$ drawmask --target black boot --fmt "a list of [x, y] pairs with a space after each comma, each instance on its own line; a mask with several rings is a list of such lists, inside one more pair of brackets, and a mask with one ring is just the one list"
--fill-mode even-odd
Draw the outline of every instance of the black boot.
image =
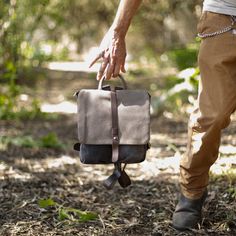
[[201, 215], [202, 207], [204, 203], [207, 196], [207, 191], [205, 191], [202, 197], [199, 199], [194, 200], [186, 198], [183, 194], [181, 194], [180, 199], [176, 207], [175, 211], [173, 215], [173, 224], [172, 224], [174, 228], [181, 231], [196, 228], [198, 224], [201, 220]]

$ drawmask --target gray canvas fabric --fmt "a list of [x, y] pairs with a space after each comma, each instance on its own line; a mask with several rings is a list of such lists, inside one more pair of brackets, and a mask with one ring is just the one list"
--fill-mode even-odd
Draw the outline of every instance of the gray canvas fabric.
[[[83, 89], [78, 93], [78, 137], [80, 143], [89, 144], [112, 144], [112, 131], [111, 104], [110, 91], [101, 90]], [[150, 96], [146, 91], [140, 90], [117, 90], [118, 112], [118, 119], [120, 144], [128, 144], [135, 145], [148, 144], [150, 137]]]
[[203, 7], [203, 11], [209, 11], [211, 12], [223, 14], [236, 16], [236, 0], [204, 0]]

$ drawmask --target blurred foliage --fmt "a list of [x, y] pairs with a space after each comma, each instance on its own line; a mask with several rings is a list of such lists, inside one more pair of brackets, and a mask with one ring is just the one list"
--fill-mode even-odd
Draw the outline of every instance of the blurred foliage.
[[183, 70], [190, 67], [196, 66], [197, 62], [197, 58], [199, 47], [199, 43], [197, 42], [195, 43], [189, 44], [179, 49], [175, 49], [167, 51], [161, 55], [162, 63], [162, 64], [166, 65], [167, 63], [169, 66], [171, 65], [175, 67], [179, 70]]
[[62, 59], [66, 59], [67, 55], [67, 48], [62, 46], [58, 49], [56, 37], [52, 38], [52, 35], [48, 35], [49, 37], [45, 38], [44, 36], [46, 28], [49, 29], [49, 16], [53, 6], [49, 4], [53, 1], [47, 0], [37, 0], [39, 1], [23, 0], [20, 1], [14, 0], [8, 1], [0, 1], [0, 51], [3, 55], [0, 60], [0, 68], [4, 71], [7, 63], [13, 63], [18, 70], [25, 66], [36, 66], [47, 60]]
[[4, 136], [0, 137], [0, 143], [2, 148], [5, 147], [5, 148], [9, 146], [10, 145], [21, 147], [32, 148], [40, 148], [44, 147], [47, 148], [62, 149], [66, 146], [62, 143], [61, 143], [56, 134], [51, 132], [44, 136], [38, 139], [36, 139], [29, 135], [25, 136], [8, 137]]
[[30, 148], [37, 148], [39, 146], [37, 141], [32, 138], [34, 137], [30, 136], [23, 136], [18, 137], [1, 137], [0, 142], [2, 145], [3, 146], [13, 145], [14, 146]]
[[[9, 0], [0, 2], [0, 83], [5, 84], [0, 90], [0, 119], [9, 119], [17, 117], [33, 118], [42, 115], [40, 111], [38, 101], [32, 101], [31, 109], [25, 109], [19, 106], [18, 99], [21, 92], [21, 88], [18, 82], [19, 75], [24, 73], [24, 67], [37, 67], [42, 65], [45, 61], [60, 60], [75, 60], [82, 59], [84, 54], [93, 46], [97, 46], [105, 33], [113, 21], [119, 1], [114, 1], [106, 0], [102, 1], [96, 0], [85, 0], [81, 1], [71, 0], [66, 1], [54, 0]], [[196, 31], [195, 31], [197, 20], [200, 14], [202, 1], [198, 0], [189, 1], [173, 0], [144, 0], [130, 28], [127, 38], [127, 44], [129, 55], [131, 60], [142, 63], [144, 57], [147, 63], [152, 62], [159, 63], [165, 66], [175, 66], [180, 70], [190, 67], [196, 66], [196, 60], [197, 44], [189, 46], [195, 37]], [[139, 74], [142, 73], [142, 69], [133, 73]], [[175, 82], [173, 78], [172, 83], [180, 83], [178, 78]]]
[[27, 105], [20, 101], [20, 96], [24, 91], [24, 87], [17, 84], [17, 69], [13, 62], [8, 62], [5, 66], [5, 72], [2, 76], [2, 84], [0, 88], [0, 119], [8, 120], [13, 119], [33, 119], [37, 118], [52, 119], [56, 118], [56, 116], [52, 114], [41, 112], [40, 107], [40, 103], [37, 99], [33, 98]]
[[54, 133], [52, 132], [48, 134], [47, 135], [42, 137], [39, 142], [40, 144], [40, 146], [48, 148], [62, 148], [64, 146], [58, 139], [57, 135]]
[[201, 13], [201, 7], [202, 1], [200, 0], [187, 1], [175, 0], [144, 0], [140, 10], [135, 18], [130, 30], [128, 37], [129, 42], [128, 47], [133, 52], [134, 58], [138, 57], [146, 57], [149, 59], [156, 58], [158, 62], [158, 56], [162, 53], [171, 49], [186, 47], [185, 45], [193, 41], [196, 35], [196, 27], [197, 21]]
[[179, 72], [177, 76], [171, 76], [166, 78], [164, 87], [161, 91], [161, 96], [154, 96], [152, 100], [152, 108], [154, 114], [159, 114], [164, 111], [168, 111], [172, 113], [186, 113], [186, 105], [189, 104], [195, 105], [194, 104], [197, 92], [200, 73], [198, 68], [188, 68]]
[[176, 67], [179, 71], [176, 75], [172, 75], [165, 78], [163, 88], [161, 92], [161, 96], [157, 98], [154, 98], [154, 113], [162, 112], [165, 110], [174, 113], [185, 113], [187, 108], [188, 104], [194, 105], [197, 95], [198, 88], [198, 84], [200, 77], [200, 72], [197, 66], [197, 55], [199, 48], [199, 44], [200, 43], [196, 42], [185, 46], [185, 48], [177, 49], [168, 51], [161, 55], [163, 65], [166, 66], [166, 64]]
[[[22, 65], [29, 63], [37, 65], [46, 60], [55, 60], [70, 59], [69, 51], [73, 50], [79, 53], [81, 53], [93, 46], [98, 44], [105, 32], [112, 23], [119, 1], [114, 1], [106, 0], [102, 1], [96, 0], [85, 0], [81, 1], [71, 0], [66, 1], [52, 0], [23, 0], [19, 1], [15, 0], [1, 1], [0, 6], [0, 52], [2, 52], [3, 58], [1, 58], [0, 65], [3, 66], [5, 62], [12, 61], [14, 64], [19, 62]], [[133, 55], [152, 57], [156, 57], [157, 53], [162, 52], [174, 47], [181, 45], [183, 46], [194, 38], [195, 32], [195, 26], [200, 10], [201, 0], [186, 1], [174, 0], [144, 0], [130, 28], [130, 32], [129, 36], [130, 40], [129, 47]]]
[[[57, 115], [48, 113], [42, 112], [40, 108], [40, 103], [37, 99], [33, 98], [30, 102], [28, 102], [26, 106], [24, 103], [21, 103], [19, 98], [21, 94], [22, 87], [18, 86], [19, 85], [11, 86], [7, 86], [5, 85], [1, 87], [0, 91], [2, 91], [0, 94], [0, 119], [7, 120], [17, 119], [18, 120], [24, 120], [28, 119], [29, 120], [42, 118], [43, 119], [53, 119], [57, 118]], [[17, 91], [17, 95], [16, 93], [12, 94]]]

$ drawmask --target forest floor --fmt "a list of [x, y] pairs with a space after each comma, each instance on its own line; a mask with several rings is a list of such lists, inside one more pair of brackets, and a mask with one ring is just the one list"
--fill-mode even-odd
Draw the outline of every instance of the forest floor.
[[[177, 232], [171, 225], [172, 214], [178, 199], [179, 191], [178, 178], [180, 157], [184, 152], [187, 138], [186, 119], [177, 119], [161, 116], [152, 118], [151, 131], [151, 148], [148, 152], [146, 160], [142, 163], [127, 166], [127, 172], [132, 180], [132, 185], [125, 189], [117, 185], [113, 189], [108, 191], [103, 187], [102, 182], [112, 171], [112, 165], [84, 165], [80, 163], [78, 153], [73, 150], [73, 144], [77, 141], [76, 114], [60, 114], [57, 119], [41, 119], [22, 121], [0, 121], [0, 136], [15, 137], [24, 137], [30, 134], [35, 140], [51, 132], [55, 133], [63, 144], [63, 148], [22, 147], [12, 144], [0, 147], [0, 236], [42, 235], [49, 236], [53, 235], [114, 236], [129, 236], [188, 235], [236, 235], [236, 120], [233, 119], [231, 126], [224, 131], [219, 158], [212, 168], [210, 177], [209, 194], [203, 210], [203, 218], [198, 230], [187, 232]], [[62, 220], [58, 216], [60, 207], [65, 207], [94, 212], [98, 215], [97, 219], [80, 223], [72, 213], [71, 218]], [[44, 209], [40, 207], [38, 201], [50, 198], [59, 205]]]

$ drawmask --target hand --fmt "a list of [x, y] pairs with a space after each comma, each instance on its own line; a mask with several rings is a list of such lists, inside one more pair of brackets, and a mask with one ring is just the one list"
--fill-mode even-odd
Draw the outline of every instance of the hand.
[[107, 80], [108, 80], [112, 77], [116, 77], [118, 76], [120, 72], [126, 72], [125, 67], [126, 49], [125, 38], [122, 36], [120, 36], [111, 29], [106, 33], [100, 45], [99, 49], [100, 53], [93, 59], [89, 67], [92, 67], [98, 60], [102, 58], [103, 60], [101, 64], [100, 68], [97, 74], [97, 80], [100, 80], [104, 75]]

